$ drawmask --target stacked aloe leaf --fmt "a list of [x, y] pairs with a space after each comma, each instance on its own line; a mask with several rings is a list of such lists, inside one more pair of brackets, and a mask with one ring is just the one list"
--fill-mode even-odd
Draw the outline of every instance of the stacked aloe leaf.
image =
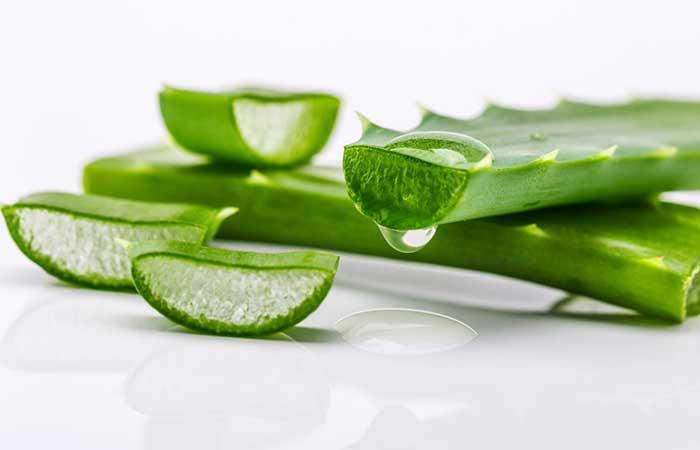
[[[164, 144], [94, 161], [84, 168], [84, 186], [87, 193], [138, 202], [197, 204], [216, 208], [236, 206], [236, 215], [214, 209], [213, 216], [223, 219], [217, 235], [222, 238], [280, 243], [395, 258], [491, 272], [537, 282], [626, 307], [654, 317], [678, 322], [700, 311], [700, 209], [660, 202], [655, 195], [661, 191], [700, 188], [700, 103], [669, 101], [635, 101], [621, 105], [601, 106], [564, 102], [549, 110], [523, 111], [490, 106], [476, 119], [462, 120], [426, 112], [419, 126], [405, 133], [380, 127], [363, 118], [362, 139], [345, 147], [344, 170], [308, 164], [326, 142], [335, 122], [339, 101], [329, 94], [283, 93], [254, 89], [211, 94], [166, 88], [159, 97], [166, 127], [178, 145]], [[188, 327], [217, 333], [255, 335], [283, 329], [303, 319], [318, 306], [330, 287], [338, 258], [318, 251], [274, 256], [203, 248], [199, 238], [180, 239], [179, 234], [168, 241], [123, 242], [137, 289], [159, 312]], [[51, 272], [60, 276], [54, 260], [33, 258]], [[409, 254], [393, 250], [382, 237], [402, 250], [419, 250]]]
[[[489, 106], [477, 119], [461, 120], [426, 112], [420, 125], [406, 133], [379, 127], [362, 118], [364, 132], [360, 140], [345, 147], [344, 174], [338, 169], [306, 165], [284, 169], [224, 165], [165, 144], [124, 155], [96, 160], [83, 171], [86, 191], [148, 201], [187, 201], [240, 207], [239, 214], [223, 223], [218, 236], [225, 238], [291, 244], [418, 261], [491, 272], [533, 281], [620, 305], [657, 318], [680, 321], [700, 310], [697, 275], [700, 256], [700, 211], [694, 208], [658, 202], [655, 195], [661, 191], [700, 188], [700, 104], [692, 102], [644, 100], [619, 105], [599, 106], [563, 101], [550, 110], [525, 111]], [[421, 250], [412, 254], [399, 253], [385, 243], [376, 224], [400, 239], [407, 230], [427, 230], [439, 226], [434, 238]]]

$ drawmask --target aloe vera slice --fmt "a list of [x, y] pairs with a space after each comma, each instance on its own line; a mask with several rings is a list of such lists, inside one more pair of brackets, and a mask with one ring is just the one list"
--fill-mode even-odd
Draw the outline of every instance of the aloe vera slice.
[[86, 191], [149, 201], [185, 201], [221, 205], [233, 203], [242, 207], [234, 220], [225, 220], [218, 234], [224, 238], [306, 246], [438, 264], [495, 273], [540, 283], [629, 308], [650, 316], [678, 321], [699, 313], [698, 260], [700, 253], [700, 209], [662, 203], [644, 203], [609, 206], [583, 205], [447, 224], [421, 252], [410, 254], [396, 253], [386, 245], [373, 222], [357, 212], [347, 195], [340, 170], [313, 166], [284, 171], [258, 171], [218, 167], [201, 158], [163, 147], [122, 156], [102, 159], [89, 164], [83, 172]]
[[23, 198], [13, 205], [4, 206], [2, 210], [10, 233], [20, 250], [30, 259], [50, 274], [66, 281], [93, 287], [119, 289], [132, 287], [128, 257], [124, 249], [116, 243], [116, 239], [139, 240], [174, 239], [198, 243], [204, 242], [214, 235], [222, 220], [235, 212], [236, 208], [215, 208], [192, 204], [151, 203], [92, 195], [78, 195], [67, 193], [49, 192], [34, 194]]
[[340, 104], [339, 99], [332, 95], [320, 93], [296, 93], [257, 89], [244, 89], [227, 92], [199, 92], [165, 87], [160, 94], [161, 113], [168, 130], [177, 143], [190, 151], [207, 155], [218, 159], [256, 167], [281, 167], [298, 165], [309, 161], [326, 143], [333, 129]]
[[173, 321], [189, 328], [223, 335], [252, 336], [268, 334], [288, 328], [304, 319], [320, 305], [331, 287], [338, 263], [338, 256], [317, 252], [298, 252], [278, 254], [268, 254], [232, 251], [173, 241], [152, 241], [132, 244], [129, 249], [132, 265], [132, 274], [137, 290], [152, 307]]
[[344, 169], [349, 195], [359, 210], [379, 225], [398, 230], [411, 230], [433, 227], [439, 224], [601, 199], [632, 197], [671, 190], [700, 188], [700, 103], [662, 100], [637, 100], [624, 104], [602, 106], [563, 101], [551, 110], [529, 111], [490, 106], [477, 118], [462, 120], [426, 111], [417, 128], [405, 133], [380, 127], [362, 118], [364, 131], [360, 140], [345, 147]]

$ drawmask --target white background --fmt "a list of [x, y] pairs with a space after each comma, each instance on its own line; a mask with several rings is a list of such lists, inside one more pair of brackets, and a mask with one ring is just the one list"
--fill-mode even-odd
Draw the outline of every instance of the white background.
[[[160, 318], [134, 296], [73, 289], [53, 281], [20, 255], [5, 232], [0, 232], [0, 442], [2, 448], [336, 448], [504, 448], [518, 446], [546, 448], [698, 448], [696, 407], [700, 402], [700, 326], [650, 327], [633, 320], [596, 321], [485, 310], [472, 305], [505, 302], [505, 308], [540, 310], [559, 295], [545, 289], [472, 274], [442, 285], [413, 274], [411, 281], [427, 285], [415, 295], [368, 293], [348, 284], [354, 274], [348, 270], [324, 305], [304, 326], [325, 330], [344, 314], [372, 306], [426, 307], [467, 321], [481, 333], [473, 345], [425, 359], [385, 359], [316, 337], [290, 332], [298, 346], [187, 335]], [[289, 1], [24, 1], [0, 3], [0, 201], [11, 202], [21, 195], [43, 189], [79, 190], [81, 165], [95, 157], [157, 140], [164, 135], [155, 96], [162, 83], [203, 88], [255, 83], [335, 91], [346, 100], [338, 129], [321, 161], [338, 163], [343, 145], [359, 136], [359, 126], [351, 111], [358, 110], [388, 127], [409, 127], [418, 120], [417, 101], [445, 114], [476, 114], [486, 100], [521, 106], [545, 106], [563, 95], [607, 102], [635, 95], [700, 96], [700, 9], [697, 2], [590, 1]], [[292, 426], [286, 420], [310, 412], [312, 418]], [[345, 267], [366, 272], [366, 260]]]
[[4, 158], [0, 167], [0, 194], [5, 202], [34, 189], [77, 188], [81, 164], [94, 156], [158, 139], [163, 133], [155, 95], [162, 83], [205, 88], [257, 83], [332, 90], [346, 99], [342, 123], [325, 158], [337, 161], [343, 144], [355, 139], [360, 131], [351, 111], [359, 110], [380, 123], [405, 128], [417, 121], [416, 101], [442, 112], [460, 115], [474, 114], [486, 99], [508, 104], [534, 106], [550, 103], [560, 94], [605, 101], [633, 95], [700, 95], [700, 32], [697, 2], [587, 1], [378, 1], [201, 1], [193, 2], [129, 0], [111, 1], [27, 1], [3, 1], [0, 7], [0, 123]]

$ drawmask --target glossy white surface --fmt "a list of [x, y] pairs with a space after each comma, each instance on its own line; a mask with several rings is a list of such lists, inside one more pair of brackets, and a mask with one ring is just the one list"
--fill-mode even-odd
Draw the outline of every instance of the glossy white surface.
[[[20, 255], [0, 225], [0, 449], [26, 449], [291, 449], [320, 450], [512, 448], [563, 449], [688, 449], [700, 447], [697, 431], [700, 396], [700, 318], [675, 328], [595, 307], [596, 317], [544, 314], [562, 293], [474, 273], [387, 266], [374, 260], [344, 258], [339, 281], [320, 310], [286, 335], [266, 340], [215, 338], [189, 333], [160, 317], [135, 295], [75, 289], [54, 281]], [[11, 202], [28, 192], [51, 189], [78, 191], [82, 165], [90, 159], [160, 139], [164, 135], [155, 94], [162, 83], [205, 88], [260, 83], [332, 90], [345, 97], [339, 125], [320, 161], [339, 163], [343, 144], [356, 140], [361, 132], [355, 109], [386, 126], [408, 129], [420, 119], [416, 101], [443, 113], [461, 116], [477, 113], [486, 99], [509, 105], [536, 107], [551, 105], [561, 95], [608, 102], [634, 95], [700, 96], [698, 2], [686, 1], [584, 0], [476, 1], [330, 2], [326, 0], [266, 1], [83, 0], [0, 2], [0, 77], [2, 149], [0, 164], [0, 202]], [[441, 353], [393, 356], [365, 352], [344, 342], [332, 328], [339, 318], [368, 308], [421, 308], [453, 317], [474, 327], [480, 335], [464, 346]]]
[[[73, 449], [237, 448], [248, 449], [342, 449], [507, 448], [538, 441], [538, 448], [594, 448], [683, 449], [696, 447], [697, 404], [700, 400], [700, 322], [692, 320], [681, 326], [668, 326], [590, 301], [559, 305], [556, 315], [546, 311], [563, 296], [557, 291], [493, 276], [358, 257], [344, 257], [337, 283], [320, 309], [297, 327], [266, 339], [221, 338], [191, 333], [161, 317], [135, 294], [103, 292], [71, 287], [55, 281], [25, 260], [3, 233], [0, 242], [4, 256], [0, 274], [3, 295], [0, 306], [0, 438], [4, 448], [23, 449], [46, 447]], [[335, 322], [350, 313], [376, 308], [426, 309], [464, 321], [480, 333], [468, 344], [437, 353], [379, 354], [348, 344], [334, 328]], [[275, 247], [216, 242], [222, 246], [268, 251]], [[414, 334], [404, 345], [421, 344]]]

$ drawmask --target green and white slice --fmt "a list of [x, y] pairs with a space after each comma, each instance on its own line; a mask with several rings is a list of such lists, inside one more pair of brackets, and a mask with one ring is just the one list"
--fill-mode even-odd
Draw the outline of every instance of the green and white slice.
[[287, 92], [256, 88], [240, 89], [224, 92], [202, 92], [166, 87], [159, 94], [161, 113], [166, 126], [174, 140], [185, 149], [221, 160], [254, 167], [289, 167], [304, 164], [320, 151], [328, 140], [336, 122], [340, 101], [337, 97], [324, 93], [300, 92]]
[[22, 252], [49, 273], [63, 280], [92, 287], [117, 289], [132, 288], [129, 259], [123, 247], [118, 244], [117, 238], [129, 240], [159, 240], [168, 239], [202, 243], [211, 238], [223, 220], [235, 212], [237, 208], [216, 208], [189, 204], [155, 203], [119, 199], [101, 196], [50, 192], [34, 194], [23, 198], [15, 204], [3, 207], [2, 211], [11, 235]]
[[337, 256], [319, 252], [294, 252], [278, 254], [267, 254], [233, 251], [174, 241], [152, 241], [127, 244], [131, 258], [133, 280], [138, 291], [150, 305], [166, 317], [179, 324], [192, 329], [216, 334], [238, 336], [255, 336], [269, 334], [289, 328], [304, 319], [320, 305], [331, 287], [339, 261]]

